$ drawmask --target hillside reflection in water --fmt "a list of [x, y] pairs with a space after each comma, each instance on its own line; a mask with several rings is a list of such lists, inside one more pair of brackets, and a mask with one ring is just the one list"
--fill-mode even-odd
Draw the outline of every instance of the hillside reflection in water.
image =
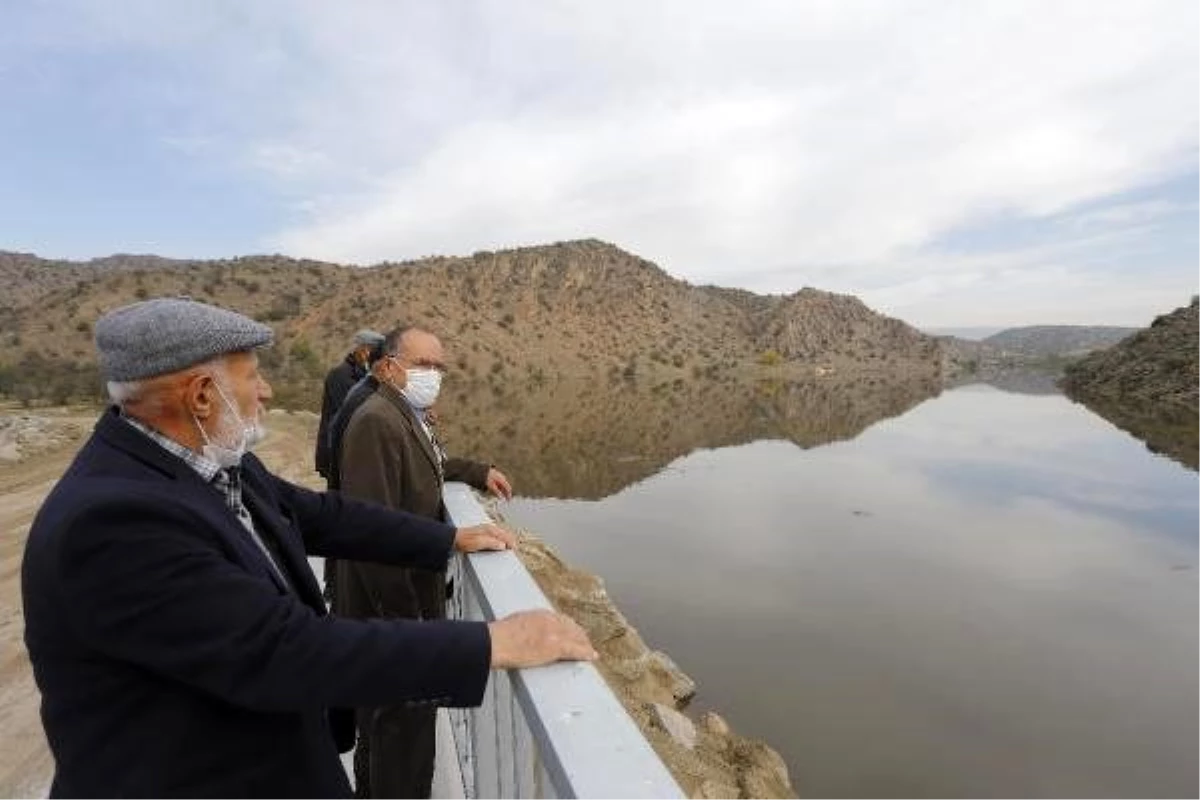
[[[932, 396], [916, 387], [861, 387], [861, 395], [827, 384], [744, 393], [699, 387], [636, 402], [634, 395], [573, 394], [529, 404], [531, 419], [493, 420], [478, 430], [510, 427], [520, 444], [489, 443], [523, 495], [504, 510], [510, 522], [543, 535], [574, 565], [602, 575], [616, 601], [652, 645], [669, 653], [700, 683], [699, 705], [719, 709], [744, 734], [763, 738], [783, 753], [800, 793], [812, 796], [1195, 796], [1197, 792], [1197, 476], [1064, 397], [1020, 395], [975, 385]], [[573, 411], [569, 421], [548, 411], [558, 399]], [[604, 498], [598, 502], [539, 499], [553, 497]]]
[[900, 414], [938, 393], [941, 385], [927, 381], [889, 381], [871, 377], [798, 381], [676, 381], [651, 386], [623, 381], [567, 382], [541, 386], [531, 383], [502, 395], [486, 385], [452, 388], [440, 403], [445, 439], [451, 452], [493, 462], [518, 479], [521, 496], [598, 500], [656, 473], [677, 458], [698, 449], [728, 447], [764, 439], [787, 439], [805, 449], [855, 437], [877, 421]]

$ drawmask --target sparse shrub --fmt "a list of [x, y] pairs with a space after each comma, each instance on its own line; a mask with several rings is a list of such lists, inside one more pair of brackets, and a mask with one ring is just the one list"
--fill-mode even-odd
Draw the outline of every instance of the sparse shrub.
[[[283, 359], [279, 348], [271, 347], [267, 347], [257, 351], [259, 358], [260, 367], [266, 370], [273, 370], [280, 367], [283, 363]], [[280, 335], [277, 330], [275, 334], [277, 341]]]
[[293, 342], [289, 352], [289, 358], [300, 366], [302, 370], [310, 376], [320, 376], [323, 372], [323, 367], [319, 358], [305, 339], [299, 338]]
[[783, 359], [780, 353], [773, 349], [768, 349], [760, 354], [758, 358], [758, 363], [765, 366], [775, 366], [781, 363]]
[[270, 308], [262, 314], [262, 319], [268, 322], [285, 320], [299, 314], [302, 306], [300, 294], [288, 293], [277, 297]]
[[37, 391], [34, 387], [27, 383], [23, 383], [14, 388], [13, 394], [25, 409], [32, 406], [34, 400], [37, 396]]

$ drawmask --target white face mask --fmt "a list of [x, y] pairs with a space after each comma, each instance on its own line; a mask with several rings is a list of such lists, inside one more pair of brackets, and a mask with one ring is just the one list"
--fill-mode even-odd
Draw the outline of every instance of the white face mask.
[[406, 373], [406, 384], [400, 391], [413, 407], [420, 410], [428, 409], [435, 403], [439, 394], [442, 377], [441, 371], [430, 369], [408, 369]]
[[231, 445], [220, 444], [210, 437], [193, 413], [193, 419], [205, 441], [202, 451], [203, 455], [223, 469], [239, 465], [245, 452], [261, 441], [265, 435], [265, 430], [257, 418], [248, 425], [243, 419], [220, 385], [214, 381], [214, 385], [235, 421], [236, 425], [229, 425], [225, 420], [221, 426], [223, 435], [233, 427], [233, 433], [228, 436], [222, 435], [218, 438], [224, 439], [236, 437], [237, 441]]

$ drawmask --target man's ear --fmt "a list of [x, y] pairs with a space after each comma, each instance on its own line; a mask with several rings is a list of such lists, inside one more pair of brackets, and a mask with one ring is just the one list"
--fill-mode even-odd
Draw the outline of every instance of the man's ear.
[[217, 393], [214, 379], [207, 373], [199, 372], [189, 377], [184, 384], [184, 405], [198, 419], [207, 419], [215, 413]]

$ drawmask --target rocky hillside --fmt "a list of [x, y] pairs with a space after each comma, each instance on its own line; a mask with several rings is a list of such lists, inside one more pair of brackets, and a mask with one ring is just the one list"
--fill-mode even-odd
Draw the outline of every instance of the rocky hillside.
[[983, 339], [982, 343], [999, 351], [1032, 358], [1052, 356], [1069, 357], [1081, 356], [1090, 352], [1106, 348], [1136, 332], [1136, 328], [1105, 326], [1069, 326], [1044, 325], [1010, 328]]
[[1107, 350], [1090, 355], [1067, 368], [1061, 384], [1070, 396], [1146, 442], [1150, 449], [1170, 456], [1195, 469], [1198, 461], [1200, 370], [1198, 366], [1199, 331], [1197, 300], [1195, 296], [1190, 304], [1157, 318], [1149, 328], [1140, 331]]
[[811, 375], [815, 372], [940, 374], [939, 343], [900, 321], [874, 313], [855, 298], [806, 289], [789, 296], [761, 296], [738, 290], [694, 286], [674, 278], [651, 263], [600, 241], [586, 240], [452, 258], [440, 257], [363, 268], [269, 256], [210, 261], [176, 261], [147, 256], [116, 256], [84, 263], [45, 260], [22, 254], [0, 254], [0, 278], [11, 288], [0, 301], [0, 393], [60, 402], [98, 392], [90, 327], [104, 310], [145, 297], [180, 293], [242, 311], [274, 326], [279, 344], [264, 356], [282, 405], [299, 406], [311, 403], [322, 375], [343, 353], [354, 330], [367, 326], [385, 330], [404, 320], [427, 325], [443, 336], [456, 369], [468, 379], [504, 385], [553, 375], [680, 376], [763, 369]]
[[973, 376], [979, 373], [986, 374], [1013, 367], [1018, 359], [1011, 356], [1007, 356], [1000, 350], [977, 340], [970, 340], [952, 336], [938, 336], [938, 340], [943, 361], [943, 373], [953, 380], [961, 379], [965, 376]]
[[902, 321], [877, 314], [855, 297], [828, 293], [806, 288], [787, 297], [766, 299], [766, 309], [757, 309], [762, 322], [755, 326], [754, 342], [761, 352], [777, 351], [787, 360], [818, 363], [824, 359], [832, 363], [850, 360], [859, 364], [878, 365], [899, 360], [919, 363], [938, 359], [939, 353], [936, 341]]
[[1197, 301], [1194, 297], [1191, 304], [1155, 319], [1150, 327], [1134, 334], [1110, 349], [1093, 354], [1068, 367], [1063, 380], [1063, 388], [1082, 397], [1102, 397], [1124, 401], [1138, 401], [1163, 406], [1171, 406], [1196, 413], [1198, 406], [1198, 348]]

